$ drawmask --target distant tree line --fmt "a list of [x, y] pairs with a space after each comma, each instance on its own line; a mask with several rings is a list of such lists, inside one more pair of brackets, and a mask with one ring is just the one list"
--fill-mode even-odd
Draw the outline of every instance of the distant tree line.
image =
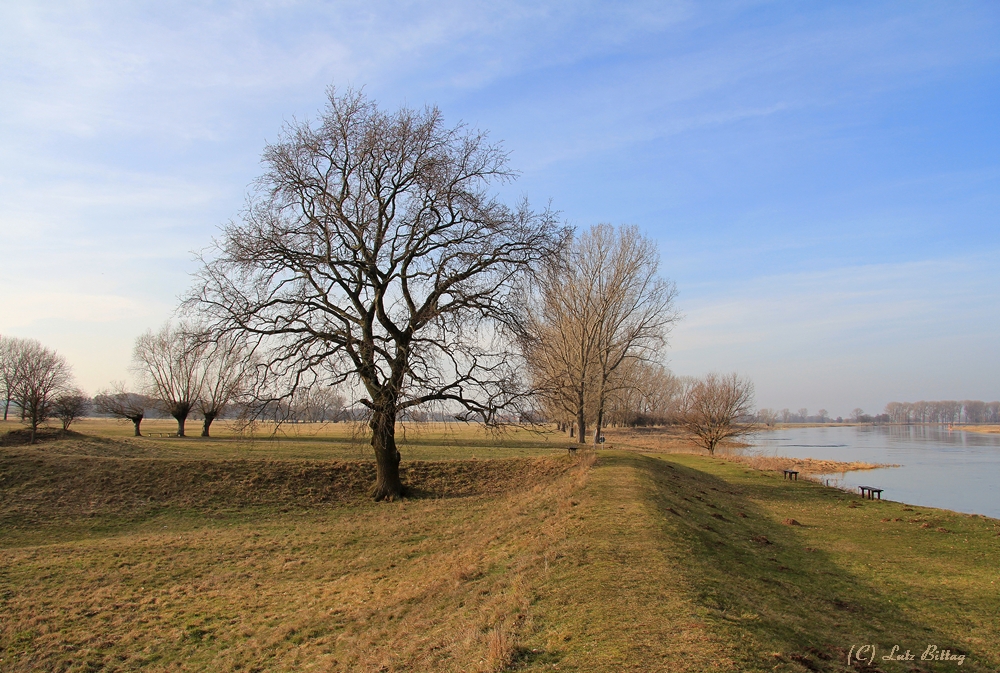
[[860, 408], [855, 408], [847, 418], [841, 416], [831, 417], [826, 409], [821, 409], [811, 415], [807, 408], [801, 408], [794, 412], [786, 408], [779, 410], [768, 408], [761, 408], [756, 415], [757, 421], [763, 426], [771, 427], [778, 423], [787, 424], [857, 423], [864, 424], [868, 423], [875, 424], [892, 422], [887, 414], [870, 415]]
[[768, 426], [772, 426], [779, 422], [784, 424], [795, 423], [815, 423], [844, 422], [842, 417], [831, 418], [827, 409], [820, 409], [814, 414], [810, 415], [808, 409], [801, 408], [794, 412], [787, 408], [779, 410], [768, 408], [761, 408], [757, 413], [757, 419], [763, 425]]
[[978, 423], [995, 424], [1000, 423], [1000, 401], [987, 402], [975, 400], [951, 401], [890, 402], [885, 406], [885, 414], [891, 422], [896, 423], [978, 424]]
[[227, 417], [265, 419], [280, 422], [334, 422], [347, 419], [350, 415], [345, 408], [344, 397], [330, 386], [314, 379], [307, 385], [286, 386], [290, 394], [276, 394], [281, 384], [268, 376], [250, 342], [235, 335], [214, 337], [197, 325], [167, 323], [157, 331], [149, 331], [137, 338], [133, 353], [132, 369], [139, 383], [138, 390], [130, 390], [121, 381], [95, 395], [94, 405], [97, 412], [132, 422], [136, 436], [141, 436], [141, 422], [146, 417], [163, 414], [176, 420], [178, 437], [186, 436], [186, 423], [189, 418], [202, 420], [201, 437], [209, 437], [214, 420]]

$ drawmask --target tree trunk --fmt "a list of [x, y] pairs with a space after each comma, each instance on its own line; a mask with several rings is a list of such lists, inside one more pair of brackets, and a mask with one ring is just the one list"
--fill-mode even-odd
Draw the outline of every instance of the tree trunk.
[[217, 415], [217, 412], [206, 412], [204, 414], [203, 429], [202, 427], [201, 437], [206, 437], [206, 438], [210, 436], [210, 427]]
[[142, 419], [143, 421], [143, 416], [136, 417], [132, 417], [129, 419], [133, 422], [134, 428], [134, 437], [141, 437], [140, 426]]
[[600, 439], [602, 430], [603, 420], [603, 405], [600, 405], [598, 411], [597, 416], [595, 421], [594, 438], [594, 444], [596, 448], [600, 443]]
[[395, 412], [382, 408], [376, 408], [373, 412], [372, 418], [369, 425], [372, 431], [371, 444], [375, 453], [377, 474], [372, 496], [377, 501], [387, 500], [392, 501], [400, 498], [405, 491], [399, 476], [399, 467], [401, 456], [395, 444]]
[[8, 416], [9, 408], [11, 400], [10, 398], [6, 398], [3, 419], [5, 422], [8, 420]]
[[595, 448], [599, 445], [603, 427], [604, 419], [604, 407], [606, 398], [607, 380], [607, 374], [605, 374], [600, 383], [597, 396], [597, 401], [598, 407], [595, 421], [594, 436], [594, 444]]
[[187, 413], [180, 414], [174, 415], [175, 420], [176, 419], [178, 426], [177, 436], [182, 438], [185, 437], [185, 424]]
[[586, 428], [585, 411], [582, 405], [581, 405], [577, 412], [578, 443], [585, 444], [586, 440]]

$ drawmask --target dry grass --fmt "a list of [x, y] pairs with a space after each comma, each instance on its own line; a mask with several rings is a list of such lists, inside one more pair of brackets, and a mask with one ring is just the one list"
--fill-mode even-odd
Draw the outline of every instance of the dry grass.
[[1000, 425], [961, 425], [957, 426], [953, 426], [951, 430], [986, 434], [1000, 434]]
[[624, 449], [660, 453], [680, 453], [689, 452], [705, 453], [702, 449], [695, 444], [687, 432], [679, 428], [669, 426], [665, 427], [633, 428], [609, 428], [604, 431], [606, 439], [606, 449]]
[[[121, 423], [108, 419], [83, 419], [73, 424], [71, 429], [88, 437], [93, 446], [102, 441], [123, 457], [146, 457], [214, 460], [231, 458], [242, 459], [258, 458], [369, 461], [373, 460], [367, 428], [359, 423], [325, 423], [287, 424], [279, 427], [260, 425], [252, 435], [238, 433], [236, 425], [228, 421], [218, 421], [212, 425], [212, 438], [198, 437], [198, 423], [188, 423], [188, 438], [168, 436], [176, 431], [176, 423], [169, 419], [145, 420], [141, 426], [145, 437], [133, 438], [131, 423]], [[456, 423], [402, 423], [397, 430], [397, 442], [404, 461], [417, 460], [479, 459], [538, 456], [564, 452], [569, 443], [561, 435], [516, 426], [498, 434], [476, 424]], [[21, 429], [24, 425], [9, 421], [0, 425], [0, 436], [11, 430]], [[90, 445], [83, 452], [94, 453], [97, 449]]]
[[[0, 671], [583, 671], [844, 671], [850, 645], [868, 643], [922, 650], [929, 642], [969, 655], [961, 670], [994, 671], [1000, 663], [995, 588], [1000, 522], [886, 501], [867, 501], [806, 480], [794, 482], [718, 457], [633, 451], [582, 452], [575, 457], [409, 462], [409, 470], [421, 464], [424, 495], [394, 503], [372, 503], [362, 497], [368, 462], [277, 460], [280, 453], [244, 460], [179, 459], [174, 442], [122, 442], [100, 437], [0, 450], [0, 499]], [[920, 670], [955, 671], [952, 663], [919, 662]], [[881, 671], [909, 671], [913, 665], [882, 662]], [[150, 488], [163, 500], [147, 510]], [[466, 451], [481, 451], [472, 435]]]
[[487, 650], [484, 662], [484, 670], [490, 673], [495, 673], [505, 670], [513, 664], [517, 649], [517, 643], [515, 635], [506, 623], [502, 622], [490, 629], [487, 638]]
[[780, 472], [784, 470], [795, 470], [804, 474], [829, 474], [899, 466], [892, 464], [880, 464], [857, 461], [843, 461], [821, 460], [809, 458], [794, 458], [775, 456], [750, 456], [731, 453], [720, 453], [716, 457], [750, 467], [754, 469]]
[[[796, 470], [804, 474], [830, 474], [858, 470], [866, 470], [897, 466], [856, 461], [851, 462], [774, 456], [743, 455], [732, 451], [748, 445], [737, 442], [730, 442], [719, 449], [715, 457], [745, 465], [755, 469], [771, 471]], [[641, 451], [645, 453], [655, 453], [707, 455], [705, 450], [694, 443], [684, 430], [668, 427], [628, 429], [620, 428], [609, 429], [606, 433], [609, 448]]]
[[[504, 488], [486, 494], [385, 504], [349, 501], [332, 508], [308, 501], [290, 512], [270, 506], [283, 501], [282, 489], [260, 482], [265, 507], [232, 501], [228, 512], [212, 509], [220, 484], [231, 480], [209, 473], [202, 485], [184, 482], [194, 493], [175, 492], [185, 500], [112, 534], [97, 529], [63, 542], [27, 544], [7, 519], [2, 542], [6, 548], [0, 566], [0, 667], [4, 670], [334, 670], [496, 671], [513, 661], [519, 631], [530, 626], [529, 608], [546, 569], [546, 553], [564, 538], [569, 494], [580, 488], [588, 462], [562, 458], [542, 468], [546, 474], [509, 470], [509, 461], [469, 461], [470, 474], [447, 473], [442, 483], [477, 481], [494, 467]], [[124, 484], [100, 481], [90, 494], [104, 493], [101, 508], [123, 507], [123, 519], [134, 514], [125, 503], [106, 494], [122, 492]], [[72, 517], [54, 502], [50, 519], [67, 526]], [[143, 460], [133, 465], [132, 477], [158, 466]], [[52, 476], [52, 464], [38, 460], [37, 469]], [[52, 477], [53, 483], [68, 479], [72, 470]], [[151, 481], [173, 482], [174, 477], [155, 475]]]
[[[995, 586], [1000, 523], [991, 519], [885, 501], [867, 501], [808, 480], [789, 482], [779, 474], [757, 471], [723, 459], [679, 454], [633, 458], [636, 469], [645, 474], [650, 490], [647, 499], [662, 512], [664, 535], [673, 541], [663, 551], [678, 567], [682, 586], [691, 597], [708, 629], [731, 648], [727, 650], [739, 670], [845, 671], [848, 649], [859, 643], [876, 643], [880, 658], [895, 644], [916, 652], [917, 662], [879, 662], [863, 670], [903, 671], [956, 670], [954, 662], [919, 661], [919, 655], [929, 643], [968, 655], [961, 670], [995, 671], [1000, 663], [1000, 642], [994, 637], [1000, 627]], [[662, 462], [668, 469], [660, 469], [646, 461]]]

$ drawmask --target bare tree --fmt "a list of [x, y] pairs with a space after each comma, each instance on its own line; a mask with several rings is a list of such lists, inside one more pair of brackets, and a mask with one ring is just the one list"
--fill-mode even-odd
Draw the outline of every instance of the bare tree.
[[548, 212], [534, 213], [525, 203], [511, 210], [485, 191], [493, 183], [512, 179], [505, 152], [479, 132], [462, 127], [446, 128], [437, 109], [385, 111], [358, 92], [337, 95], [331, 88], [328, 104], [317, 124], [293, 123], [263, 153], [264, 172], [241, 218], [227, 226], [187, 305], [202, 314], [216, 335], [234, 334], [256, 339], [273, 375], [293, 382], [288, 396], [316, 371], [332, 384], [357, 384], [364, 392], [377, 468], [374, 499], [394, 499], [402, 494], [394, 426], [398, 413], [432, 402], [449, 403], [462, 411], [462, 417], [498, 422], [498, 411], [521, 397], [518, 366], [500, 327], [510, 320], [510, 294], [521, 272], [556, 252], [566, 235]]
[[74, 388], [66, 391], [61, 394], [56, 396], [52, 404], [52, 415], [61, 421], [63, 432], [67, 431], [73, 422], [85, 415], [90, 405], [90, 400], [79, 388]]
[[35, 443], [38, 426], [53, 414], [53, 404], [56, 397], [65, 391], [72, 381], [71, 369], [63, 356], [33, 340], [24, 340], [15, 391], [15, 397], [22, 411], [22, 420], [31, 427], [31, 443]]
[[676, 293], [674, 284], [657, 276], [659, 258], [654, 243], [642, 236], [634, 225], [616, 228], [606, 224], [596, 225], [572, 242], [561, 258], [553, 260], [547, 273], [540, 279], [537, 306], [526, 303], [527, 313], [522, 322], [524, 348], [529, 358], [538, 392], [575, 415], [579, 432], [578, 442], [585, 443], [589, 407], [594, 421], [594, 442], [598, 441], [603, 427], [606, 403], [611, 394], [628, 387], [630, 378], [621, 371], [628, 361], [655, 361], [677, 317], [673, 304]]
[[677, 418], [683, 385], [680, 379], [672, 374], [666, 367], [661, 364], [640, 359], [630, 359], [620, 369], [618, 375], [621, 379], [616, 381], [607, 399], [605, 416], [609, 425], [660, 425], [669, 423]]
[[157, 332], [148, 331], [137, 339], [133, 353], [133, 365], [135, 370], [145, 381], [148, 392], [160, 401], [166, 411], [178, 422], [178, 437], [185, 437], [185, 421], [201, 396], [203, 371], [202, 362], [205, 345], [193, 337], [195, 332], [183, 325], [174, 327], [167, 323]]
[[97, 412], [109, 415], [113, 417], [132, 422], [134, 429], [134, 436], [138, 437], [142, 436], [140, 429], [141, 423], [150, 408], [155, 404], [155, 400], [146, 395], [128, 391], [123, 382], [117, 382], [112, 384], [111, 388], [100, 391], [94, 398], [94, 407]]
[[297, 400], [296, 416], [303, 421], [324, 423], [329, 422], [336, 422], [342, 419], [344, 413], [345, 399], [343, 395], [339, 394], [335, 388], [322, 382], [318, 383], [305, 391]]
[[592, 288], [597, 309], [595, 392], [596, 408], [594, 435], [594, 443], [601, 437], [607, 396], [617, 388], [616, 379], [627, 385], [628, 378], [616, 376], [622, 364], [632, 359], [651, 361], [655, 359], [677, 317], [673, 304], [676, 293], [674, 284], [658, 276], [659, 255], [653, 242], [641, 236], [637, 227], [631, 226], [616, 229], [608, 225], [597, 225], [579, 239], [584, 252], [581, 258], [585, 271], [593, 280]]
[[757, 416], [758, 422], [768, 427], [772, 427], [777, 423], [778, 417], [778, 412], [769, 408], [763, 408], [758, 411]]
[[753, 414], [754, 390], [752, 382], [733, 373], [726, 375], [712, 373], [691, 385], [686, 394], [682, 424], [694, 437], [696, 443], [712, 455], [719, 444], [725, 440], [751, 433], [756, 429], [751, 419]]
[[208, 340], [203, 333], [194, 335], [194, 344], [200, 340], [204, 345], [200, 348], [200, 367], [201, 393], [198, 399], [197, 406], [203, 417], [202, 437], [210, 437], [210, 424], [223, 413], [230, 404], [245, 392], [249, 380], [256, 370], [256, 362], [247, 346], [245, 339], [237, 335], [227, 334], [213, 340]]
[[520, 331], [522, 350], [526, 355], [531, 377], [531, 387], [542, 400], [550, 416], [567, 422], [570, 438], [576, 430], [578, 442], [584, 443], [586, 439], [588, 392], [592, 377], [594, 341], [592, 327], [587, 321], [573, 317], [588, 316], [586, 305], [576, 303], [577, 295], [567, 291], [561, 279], [564, 275], [557, 261], [549, 266], [541, 282], [537, 309], [528, 302], [520, 304], [529, 308]]
[[23, 358], [28, 341], [14, 337], [0, 336], [0, 392], [3, 396], [4, 405], [3, 420], [7, 421], [11, 402], [16, 402], [17, 392], [17, 386], [24, 363]]

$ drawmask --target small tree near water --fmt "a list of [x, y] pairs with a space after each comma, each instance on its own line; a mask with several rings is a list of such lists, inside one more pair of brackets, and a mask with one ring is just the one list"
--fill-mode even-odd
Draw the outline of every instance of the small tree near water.
[[712, 455], [720, 443], [726, 440], [752, 433], [756, 429], [753, 421], [754, 391], [753, 382], [734, 373], [723, 375], [712, 373], [690, 385], [684, 397], [682, 424], [693, 436], [694, 441]]

